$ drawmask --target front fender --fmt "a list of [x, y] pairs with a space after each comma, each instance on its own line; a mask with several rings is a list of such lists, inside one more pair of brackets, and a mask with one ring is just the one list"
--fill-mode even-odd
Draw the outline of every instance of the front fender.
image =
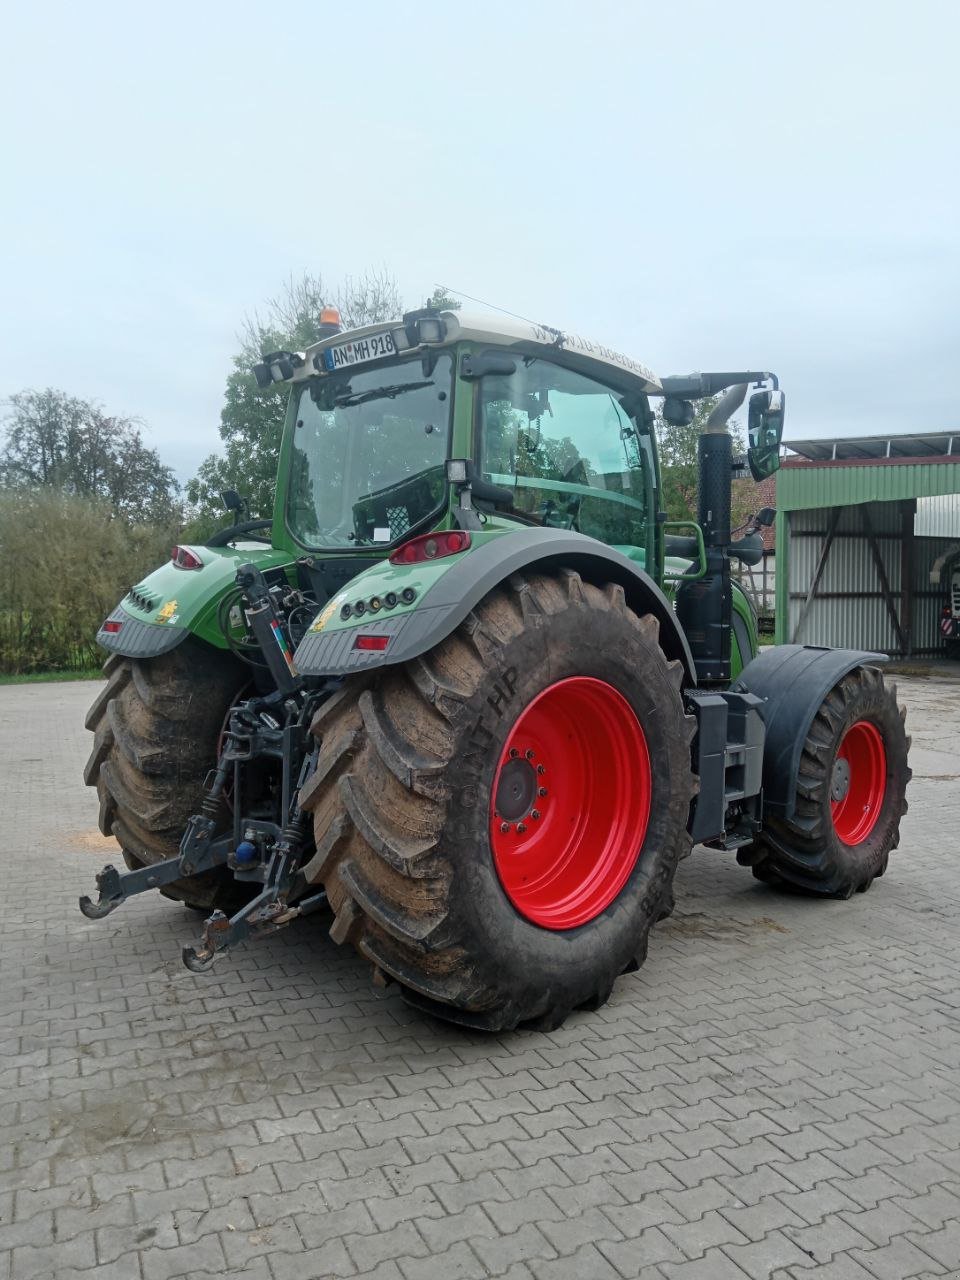
[[154, 657], [173, 649], [192, 633], [215, 647], [224, 649], [228, 646], [216, 618], [221, 600], [235, 587], [236, 571], [240, 564], [253, 562], [261, 571], [290, 568], [293, 562], [289, 552], [274, 550], [256, 542], [234, 547], [214, 548], [197, 546], [189, 548], [204, 562], [201, 569], [180, 569], [170, 562], [160, 566], [129, 591], [101, 626], [96, 637], [99, 645], [110, 652], [138, 658]]
[[758, 709], [765, 726], [763, 765], [763, 813], [789, 819], [795, 810], [796, 783], [803, 746], [817, 711], [829, 691], [849, 672], [859, 665], [874, 665], [887, 661], [886, 655], [865, 651], [794, 645], [783, 645], [766, 649], [749, 663], [732, 686], [733, 692], [750, 692], [761, 698], [762, 704]]
[[[474, 606], [512, 573], [532, 570], [549, 572], [563, 566], [576, 570], [591, 583], [619, 582], [631, 607], [641, 613], [653, 613], [660, 622], [660, 642], [668, 658], [682, 661], [688, 684], [697, 682], [693, 660], [670, 603], [652, 578], [622, 553], [585, 535], [563, 530], [526, 528], [508, 532], [475, 535], [472, 549], [443, 560], [407, 567], [382, 562], [358, 576], [329, 602], [299, 645], [294, 660], [298, 670], [305, 675], [338, 675], [381, 666], [403, 663], [434, 648], [464, 620]], [[416, 592], [416, 602], [387, 613], [381, 610], [343, 619], [340, 612], [344, 605], [400, 593], [408, 585]], [[385, 652], [355, 648], [357, 633], [389, 637]]]

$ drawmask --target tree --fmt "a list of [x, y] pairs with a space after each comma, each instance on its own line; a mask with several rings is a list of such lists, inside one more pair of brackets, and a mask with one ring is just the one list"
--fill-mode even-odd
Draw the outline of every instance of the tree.
[[193, 536], [205, 535], [222, 520], [221, 492], [228, 487], [236, 488], [247, 500], [252, 514], [269, 516], [272, 510], [285, 406], [290, 387], [282, 385], [259, 389], [251, 370], [264, 353], [277, 350], [302, 350], [320, 339], [321, 310], [327, 306], [336, 306], [347, 329], [400, 316], [402, 306], [396, 282], [383, 270], [370, 270], [358, 278], [348, 277], [337, 287], [328, 286], [320, 274], [305, 273], [298, 281], [291, 277], [278, 295], [268, 301], [263, 311], [247, 318], [240, 335], [240, 347], [227, 382], [219, 432], [224, 445], [222, 454], [211, 454], [200, 465], [196, 477], [187, 484], [187, 499], [194, 508]]
[[451, 294], [442, 285], [436, 285], [432, 294], [428, 298], [425, 305], [441, 310], [452, 311], [460, 310], [461, 302], [457, 297]]
[[157, 452], [143, 444], [141, 426], [135, 419], [107, 415], [100, 406], [48, 387], [45, 391], [26, 390], [11, 396], [0, 442], [0, 482], [6, 488], [20, 490], [49, 489], [67, 496], [103, 501], [117, 514], [134, 523], [168, 522], [178, 514], [178, 487], [171, 469], [162, 463]]
[[[707, 420], [720, 397], [714, 396], [695, 402], [695, 413], [692, 422], [686, 425], [675, 425], [664, 421], [661, 407], [656, 410], [655, 430], [659, 446], [662, 491], [660, 504], [670, 520], [696, 520], [698, 484], [698, 440], [705, 428]], [[731, 524], [734, 529], [746, 520], [752, 509], [752, 486], [735, 482], [732, 498]], [[733, 440], [734, 457], [745, 454], [746, 444], [743, 430], [735, 419], [727, 425]]]

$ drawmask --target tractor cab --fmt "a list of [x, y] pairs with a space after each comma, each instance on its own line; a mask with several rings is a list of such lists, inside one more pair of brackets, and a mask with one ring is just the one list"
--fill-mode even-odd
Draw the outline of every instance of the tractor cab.
[[[273, 527], [273, 545], [324, 558], [323, 573], [338, 562], [355, 570], [390, 553], [406, 539], [433, 529], [460, 527], [503, 532], [502, 521], [580, 533], [619, 550], [662, 582], [671, 536], [659, 511], [660, 482], [651, 398], [667, 395], [659, 379], [640, 363], [590, 340], [524, 321], [427, 309], [406, 313], [401, 323], [377, 324], [345, 334], [332, 322], [323, 338], [303, 353], [272, 352], [254, 369], [261, 387], [281, 380], [291, 385]], [[782, 416], [782, 394], [768, 390], [755, 393], [750, 402], [750, 458], [755, 474], [767, 474], [777, 465]], [[737, 379], [769, 379], [767, 374], [729, 374], [670, 380], [668, 406], [692, 415], [692, 400], [733, 385]]]
[[[482, 524], [498, 510], [523, 523], [585, 532], [611, 545], [623, 545], [654, 564], [658, 478], [648, 395], [661, 392], [656, 376], [635, 362], [590, 342], [535, 325], [427, 310], [405, 314], [401, 324], [374, 325], [348, 334], [331, 333], [304, 353], [273, 353], [255, 370], [262, 385], [281, 380], [292, 383], [273, 532], [299, 549], [333, 555], [383, 556], [407, 538], [429, 529], [463, 523], [461, 512], [473, 508]], [[459, 483], [446, 463], [461, 459], [466, 469]]]

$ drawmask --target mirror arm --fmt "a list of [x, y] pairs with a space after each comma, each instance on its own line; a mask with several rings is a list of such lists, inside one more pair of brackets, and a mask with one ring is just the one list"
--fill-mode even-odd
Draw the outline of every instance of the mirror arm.
[[779, 383], [776, 375], [768, 371], [740, 371], [736, 372], [712, 372], [688, 375], [675, 375], [662, 378], [661, 385], [665, 396], [686, 399], [701, 399], [716, 394], [740, 383], [755, 383], [770, 382], [775, 390], [779, 389]]

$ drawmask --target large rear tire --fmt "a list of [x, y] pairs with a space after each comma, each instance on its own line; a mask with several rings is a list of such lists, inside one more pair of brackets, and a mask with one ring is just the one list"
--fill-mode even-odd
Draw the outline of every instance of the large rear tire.
[[846, 899], [856, 891], [863, 892], [886, 870], [890, 852], [898, 847], [900, 820], [907, 810], [905, 791], [911, 775], [907, 761], [909, 741], [904, 729], [905, 708], [898, 707], [895, 686], [888, 686], [876, 667], [857, 667], [829, 692], [816, 714], [803, 746], [797, 784], [796, 810], [790, 819], [768, 819], [754, 845], [738, 852], [738, 861], [751, 867], [755, 877], [767, 883], [784, 883], [815, 895]]
[[312, 728], [322, 743], [317, 770], [302, 789], [301, 804], [314, 814], [317, 853], [305, 870], [310, 883], [324, 885], [334, 912], [333, 939], [351, 943], [375, 965], [375, 978], [400, 982], [405, 999], [441, 1017], [480, 1028], [556, 1027], [573, 1008], [604, 1004], [618, 975], [643, 963], [650, 927], [672, 907], [671, 885], [679, 856], [689, 844], [686, 826], [695, 783], [689, 762], [694, 721], [683, 713], [680, 663], [669, 663], [659, 646], [657, 621], [630, 611], [618, 586], [599, 589], [567, 573], [513, 579], [484, 600], [453, 635], [420, 659], [349, 680], [320, 710]]
[[[245, 682], [244, 670], [234, 657], [189, 638], [169, 653], [145, 661], [112, 655], [103, 667], [108, 681], [87, 714], [86, 727], [94, 732], [94, 745], [83, 774], [86, 783], [97, 788], [100, 803], [99, 826], [104, 835], [116, 837], [128, 867], [133, 869], [175, 856], [188, 818], [199, 809], [204, 778], [216, 762], [218, 741], [228, 710]], [[168, 897], [203, 908], [232, 903], [236, 896], [234, 877], [223, 870], [174, 882], [160, 891]]]

